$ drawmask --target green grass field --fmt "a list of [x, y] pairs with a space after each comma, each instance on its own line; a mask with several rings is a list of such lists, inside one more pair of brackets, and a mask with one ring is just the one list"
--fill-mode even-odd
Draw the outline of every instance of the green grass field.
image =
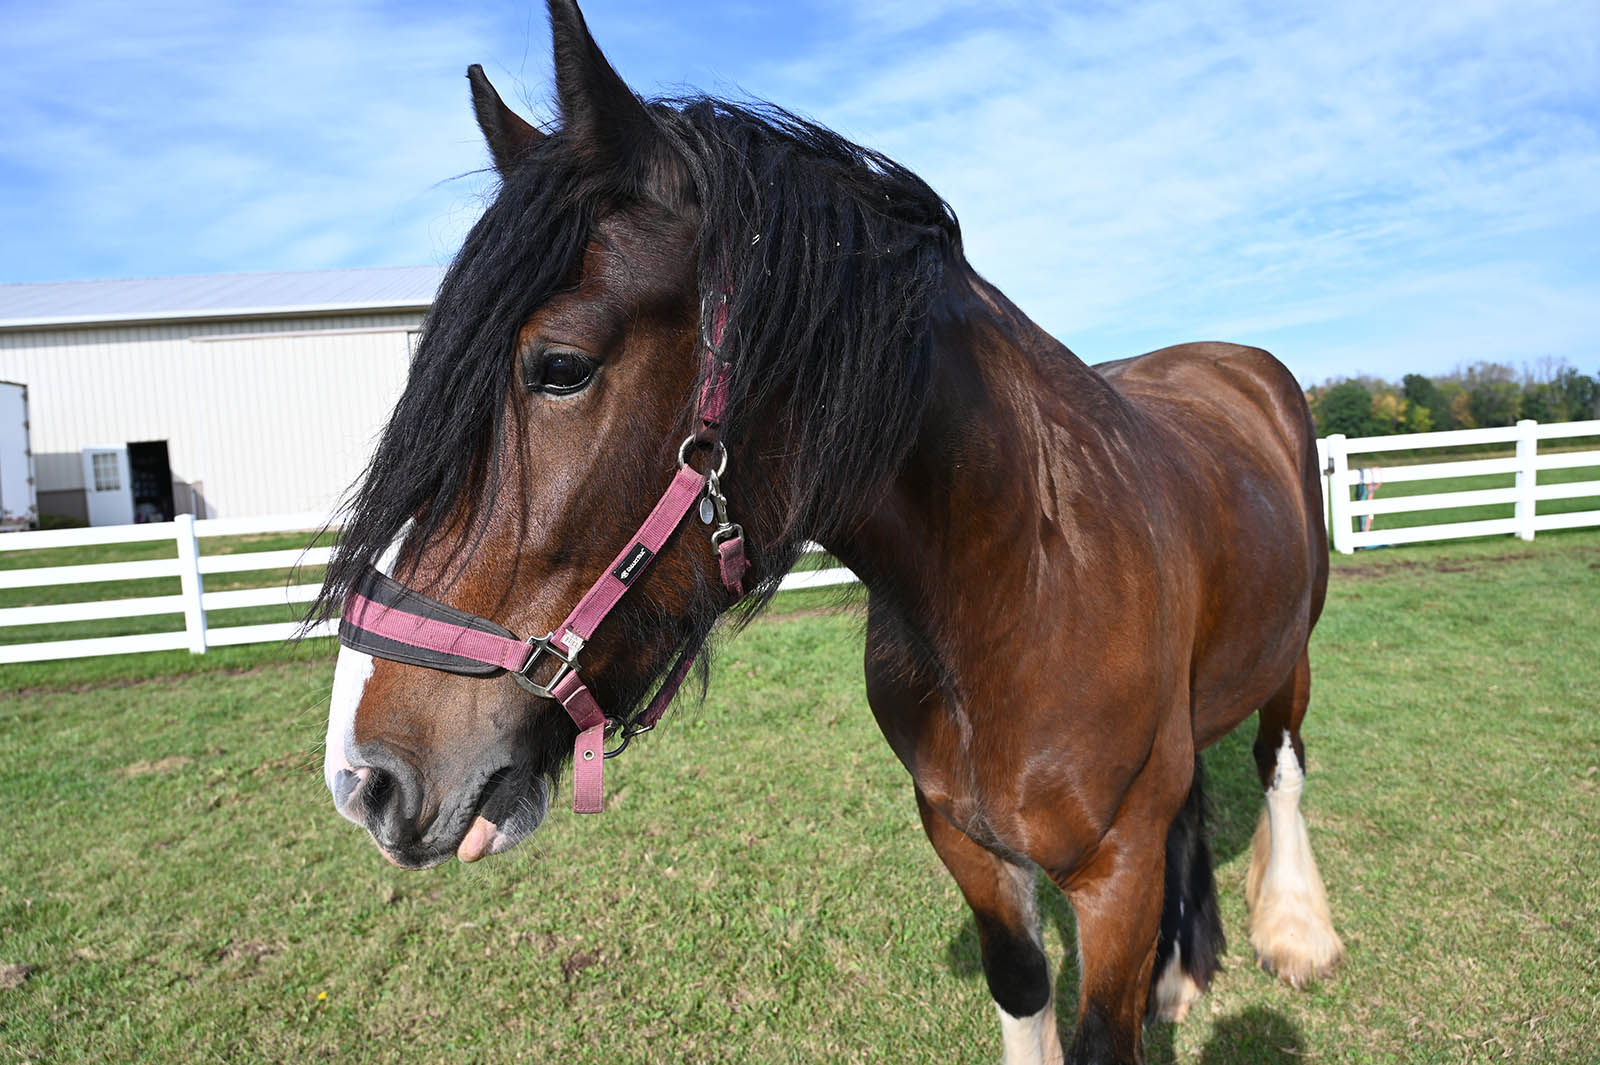
[[[360, 830], [335, 817], [319, 775], [332, 652], [328, 643], [9, 667], [0, 675], [0, 798], [8, 816], [0, 857], [0, 1058], [6, 1061], [653, 1062], [997, 1061], [1000, 1044], [966, 907], [920, 833], [906, 776], [877, 735], [862, 695], [857, 616], [818, 611], [815, 596], [789, 600], [722, 649], [705, 706], [685, 706], [608, 768], [609, 812], [581, 819], [560, 808], [532, 842], [487, 862], [410, 874], [386, 866]], [[1296, 993], [1254, 968], [1244, 933], [1243, 881], [1259, 797], [1244, 732], [1209, 753], [1222, 910], [1232, 943], [1214, 990], [1181, 1025], [1147, 1030], [1151, 1062], [1597, 1062], [1600, 1051], [1600, 531], [1364, 552], [1336, 559], [1329, 605], [1315, 641], [1306, 814], [1350, 960], [1329, 984]], [[1075, 996], [1070, 910], [1051, 892], [1042, 905], [1061, 1001]]]

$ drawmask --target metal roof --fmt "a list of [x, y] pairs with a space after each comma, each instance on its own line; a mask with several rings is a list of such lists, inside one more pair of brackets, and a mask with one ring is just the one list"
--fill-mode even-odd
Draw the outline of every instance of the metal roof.
[[0, 329], [12, 329], [203, 318], [266, 317], [356, 311], [426, 309], [432, 301], [444, 271], [443, 267], [427, 266], [191, 276], [100, 281], [0, 284]]

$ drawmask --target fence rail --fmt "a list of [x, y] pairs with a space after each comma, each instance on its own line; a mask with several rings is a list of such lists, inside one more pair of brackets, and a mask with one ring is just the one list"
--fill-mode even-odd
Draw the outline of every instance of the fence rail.
[[[1599, 421], [1541, 425], [1527, 420], [1512, 427], [1352, 439], [1337, 434], [1318, 441], [1333, 549], [1346, 553], [1365, 547], [1477, 536], [1516, 535], [1526, 540], [1545, 530], [1600, 525], [1600, 510], [1538, 514], [1538, 502], [1595, 497], [1600, 506], [1600, 480], [1538, 484], [1539, 471], [1600, 467], [1600, 450], [1539, 454], [1540, 442], [1600, 435]], [[165, 541], [176, 544], [177, 558], [0, 570], [0, 590], [177, 577], [179, 593], [0, 608], [0, 629], [182, 614], [185, 626], [180, 631], [0, 644], [0, 664], [174, 649], [203, 653], [210, 647], [288, 640], [301, 630], [297, 622], [212, 626], [207, 618], [212, 611], [297, 605], [313, 601], [319, 586], [312, 582], [207, 592], [206, 576], [321, 567], [331, 559], [331, 547], [204, 554], [203, 543], [219, 537], [308, 532], [324, 528], [326, 517], [314, 512], [255, 518], [198, 520], [186, 514], [169, 523], [6, 534], [0, 537], [0, 553]], [[1515, 457], [1462, 459], [1382, 468], [1386, 484], [1489, 475], [1515, 475], [1515, 485], [1384, 498], [1352, 499], [1363, 469], [1351, 456], [1388, 454], [1395, 451], [1515, 443]], [[1354, 524], [1367, 516], [1511, 504], [1513, 517], [1359, 531]], [[814, 588], [855, 581], [848, 568], [797, 570], [784, 578], [780, 591]], [[309, 629], [309, 636], [330, 635], [331, 623]]]
[[[308, 539], [328, 521], [324, 514], [302, 513], [249, 519], [199, 519], [182, 514], [174, 522], [7, 534], [0, 541], [0, 553], [166, 541], [176, 545], [177, 558], [0, 570], [0, 590], [178, 578], [181, 590], [175, 594], [131, 597], [0, 608], [0, 628], [183, 615], [184, 629], [176, 631], [0, 644], [0, 664], [40, 661], [185, 648], [197, 654], [216, 646], [285, 641], [302, 632], [298, 621], [214, 626], [209, 623], [210, 611], [291, 606], [312, 602], [321, 586], [314, 582], [232, 590], [204, 591], [205, 576], [324, 567], [331, 558], [331, 547], [203, 554], [203, 542], [218, 537], [306, 532]], [[843, 584], [856, 580], [850, 570], [837, 567], [793, 572], [784, 578], [779, 591]], [[306, 636], [332, 636], [336, 625], [327, 621], [307, 629]]]
[[[1539, 531], [1600, 525], [1600, 509], [1539, 514], [1539, 502], [1591, 498], [1600, 506], [1600, 479], [1539, 484], [1539, 472], [1600, 467], [1600, 450], [1539, 453], [1541, 442], [1600, 436], [1600, 420], [1544, 424], [1525, 419], [1509, 427], [1349, 439], [1337, 433], [1318, 442], [1324, 473], [1324, 486], [1333, 549], [1347, 554], [1363, 548], [1470, 537], [1512, 535], [1531, 541]], [[1381, 467], [1381, 482], [1387, 485], [1490, 475], [1514, 475], [1513, 486], [1448, 491], [1383, 498], [1352, 498], [1352, 491], [1363, 482], [1363, 468], [1351, 456], [1454, 447], [1514, 443], [1514, 457], [1459, 460]], [[1513, 515], [1398, 528], [1357, 528], [1357, 522], [1369, 516], [1490, 506], [1512, 505]]]

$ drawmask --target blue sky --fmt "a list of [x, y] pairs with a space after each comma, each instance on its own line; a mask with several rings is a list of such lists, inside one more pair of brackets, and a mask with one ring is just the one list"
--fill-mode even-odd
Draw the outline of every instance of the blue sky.
[[[814, 118], [913, 167], [950, 201], [963, 223], [970, 260], [1044, 326], [1092, 362], [1188, 339], [1228, 339], [1270, 347], [1308, 383], [1336, 374], [1440, 372], [1477, 360], [1566, 359], [1592, 374], [1600, 364], [1600, 5], [1564, 2], [1069, 3], [943, 0], [802, 0], [778, 4], [589, 0], [588, 22], [624, 78], [647, 95], [690, 88], [768, 98]], [[543, 5], [471, 2], [437, 5], [329, 0], [220, 4], [198, 0], [58, 0], [50, 5], [0, 0], [0, 282], [447, 262], [492, 186], [466, 100], [465, 65], [481, 61], [506, 98], [537, 119], [550, 117], [548, 40]]]

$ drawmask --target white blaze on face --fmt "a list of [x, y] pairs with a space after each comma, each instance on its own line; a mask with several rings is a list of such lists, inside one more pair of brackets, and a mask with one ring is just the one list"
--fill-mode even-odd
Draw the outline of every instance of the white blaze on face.
[[[353, 771], [355, 767], [350, 763], [349, 752], [354, 745], [354, 732], [357, 712], [365, 686], [373, 671], [375, 661], [371, 655], [341, 646], [338, 655], [331, 696], [329, 722], [325, 746], [324, 777], [331, 794], [335, 792], [335, 775], [342, 770]], [[409, 524], [380, 559], [376, 568], [391, 576], [400, 545], [409, 529]]]
[[325, 781], [331, 793], [335, 793], [335, 774], [341, 770], [354, 771], [348, 752], [353, 745], [356, 714], [365, 685], [373, 670], [373, 656], [341, 646], [338, 656], [332, 691], [328, 729], [326, 740], [324, 770]]

